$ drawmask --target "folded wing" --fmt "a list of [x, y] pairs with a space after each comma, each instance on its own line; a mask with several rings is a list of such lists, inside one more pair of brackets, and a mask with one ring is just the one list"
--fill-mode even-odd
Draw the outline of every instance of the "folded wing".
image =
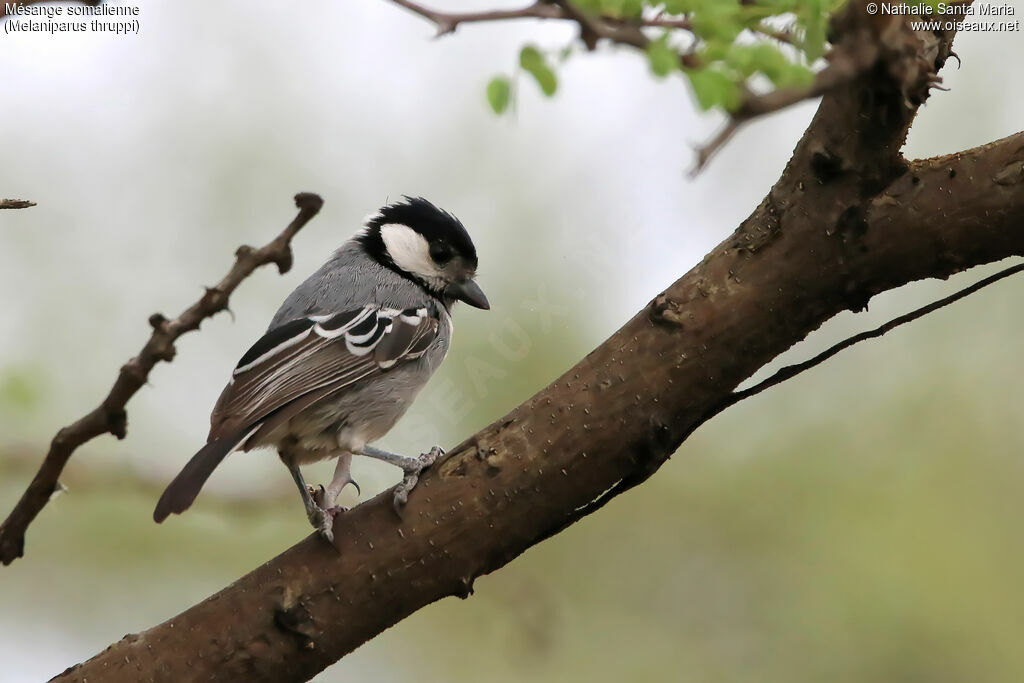
[[356, 310], [296, 319], [271, 330], [242, 357], [214, 409], [211, 419], [210, 440], [243, 432], [248, 437], [257, 430], [266, 431], [272, 420], [275, 424], [326, 396], [358, 382], [386, 372], [398, 364], [421, 357], [438, 335], [441, 315], [435, 306], [426, 305], [402, 310], [368, 305]]

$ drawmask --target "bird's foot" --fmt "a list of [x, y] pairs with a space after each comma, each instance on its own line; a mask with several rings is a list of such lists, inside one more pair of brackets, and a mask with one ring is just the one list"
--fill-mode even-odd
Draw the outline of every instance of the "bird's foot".
[[333, 524], [334, 516], [328, 511], [318, 506], [307, 511], [307, 516], [311, 525], [319, 534], [323, 538], [329, 542], [333, 542]]
[[420, 474], [446, 452], [439, 446], [434, 446], [426, 453], [422, 454], [415, 458], [406, 458], [400, 465], [404, 473], [403, 481], [396, 487], [393, 502], [395, 511], [401, 516], [402, 511], [408, 500], [408, 496], [418, 483]]
[[321, 485], [316, 488], [308, 487], [311, 505], [306, 505], [307, 517], [310, 523], [320, 536], [329, 542], [333, 543], [333, 525], [335, 515], [348, 510], [340, 506], [332, 505], [325, 508], [324, 504], [325, 488]]

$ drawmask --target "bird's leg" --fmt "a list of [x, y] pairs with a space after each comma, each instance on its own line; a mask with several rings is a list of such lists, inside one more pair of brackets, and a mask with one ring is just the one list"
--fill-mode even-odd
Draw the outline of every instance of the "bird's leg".
[[288, 468], [301, 494], [309, 522], [318, 531], [321, 536], [330, 542], [333, 542], [333, 515], [328, 513], [315, 502], [310, 490], [298, 466], [293, 463], [290, 458], [281, 457]]
[[336, 467], [332, 481], [322, 492], [321, 507], [330, 514], [335, 514], [346, 510], [335, 505], [337, 499], [345, 487], [350, 484], [354, 486], [361, 495], [361, 488], [351, 475], [351, 465], [352, 453], [345, 452], [338, 457]]
[[421, 472], [432, 465], [445, 451], [439, 446], [434, 446], [426, 453], [422, 454], [415, 458], [398, 455], [369, 446], [365, 446], [359, 454], [386, 462], [402, 469], [404, 473], [403, 481], [396, 488], [393, 501], [396, 512], [400, 514], [402, 508], [408, 500], [408, 495], [417, 485]]

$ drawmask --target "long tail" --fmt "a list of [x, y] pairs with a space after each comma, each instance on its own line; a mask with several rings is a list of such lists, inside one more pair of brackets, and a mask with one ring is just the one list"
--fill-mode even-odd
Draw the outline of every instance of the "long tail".
[[157, 503], [153, 516], [155, 522], [160, 523], [172, 513], [179, 514], [188, 509], [211, 474], [224, 458], [235, 448], [245, 435], [245, 431], [240, 434], [213, 439], [197, 452], [168, 486]]

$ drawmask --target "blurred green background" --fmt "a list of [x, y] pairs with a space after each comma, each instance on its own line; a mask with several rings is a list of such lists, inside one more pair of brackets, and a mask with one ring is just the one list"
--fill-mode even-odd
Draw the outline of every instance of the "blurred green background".
[[[130, 632], [146, 629], [207, 596], [309, 533], [290, 478], [269, 451], [230, 458], [188, 514], [156, 527], [149, 516], [160, 490], [203, 441], [210, 409], [238, 357], [262, 330], [284, 296], [390, 196], [422, 194], [461, 217], [476, 240], [492, 312], [459, 309], [453, 352], [411, 414], [381, 444], [398, 452], [454, 444], [543, 387], [698, 260], [749, 213], [777, 177], [815, 108], [810, 102], [745, 128], [696, 180], [688, 177], [691, 145], [708, 139], [721, 121], [696, 114], [682, 79], [653, 82], [643, 57], [618, 49], [573, 58], [561, 70], [562, 88], [551, 102], [524, 79], [515, 117], [490, 115], [483, 90], [490, 75], [510, 69], [526, 39], [556, 49], [575, 35], [572, 26], [529, 22], [461, 27], [457, 35], [433, 42], [431, 26], [385, 2], [274, 4], [153, 0], [142, 5], [140, 36], [18, 34], [0, 37], [5, 78], [0, 195], [38, 201], [37, 208], [0, 214], [0, 296], [5, 322], [0, 340], [0, 508], [5, 515], [28, 482], [54, 430], [96, 405], [124, 361], [142, 346], [153, 311], [176, 314], [225, 273], [238, 243], [265, 243], [290, 219], [296, 190], [319, 191], [326, 208], [296, 239], [296, 268], [283, 278], [266, 269], [246, 282], [231, 301], [236, 319], [221, 315], [181, 341], [175, 363], [158, 367], [129, 408], [129, 438], [94, 440], [73, 459], [64, 480], [71, 490], [47, 508], [29, 531], [26, 557], [0, 572], [0, 682], [45, 680]], [[315, 679], [406, 681], [1024, 681], [1024, 549], [1018, 524], [1024, 510], [1021, 349], [1023, 282], [1009, 280], [731, 409], [698, 431], [651, 481], [477, 584], [473, 599], [434, 604], [386, 632]], [[957, 37], [963, 67], [951, 66], [911, 133], [908, 156], [945, 154], [1016, 132], [1024, 94], [990, 85], [1021, 45], [1019, 34], [977, 33]], [[777, 362], [791, 362], [981, 277], [990, 267], [941, 282], [925, 282], [876, 298], [867, 313], [841, 315]], [[367, 498], [398, 480], [389, 467], [360, 461], [354, 470]], [[449, 9], [484, 8], [484, 2], [452, 2]], [[310, 479], [330, 477], [325, 464]]]

